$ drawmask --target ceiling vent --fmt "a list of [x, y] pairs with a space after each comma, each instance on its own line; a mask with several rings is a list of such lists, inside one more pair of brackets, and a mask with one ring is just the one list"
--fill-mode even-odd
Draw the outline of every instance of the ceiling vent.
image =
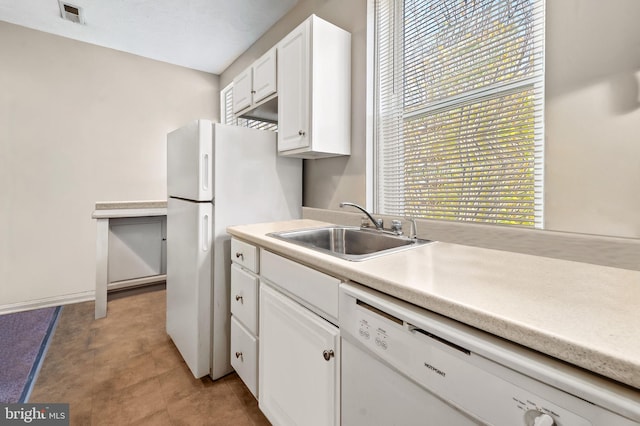
[[85, 23], [83, 10], [82, 8], [59, 0], [59, 5], [62, 19], [68, 20], [75, 23], [83, 24]]

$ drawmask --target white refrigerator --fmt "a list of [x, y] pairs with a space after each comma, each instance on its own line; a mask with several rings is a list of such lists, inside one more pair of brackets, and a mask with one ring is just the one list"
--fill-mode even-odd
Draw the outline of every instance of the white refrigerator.
[[199, 378], [209, 374], [214, 380], [232, 371], [230, 364], [230, 237], [226, 232], [226, 226], [300, 218], [302, 201], [302, 160], [277, 156], [276, 134], [272, 132], [218, 124], [207, 120], [198, 120], [167, 134], [167, 175], [168, 197], [167, 228], [167, 303], [166, 330], [195, 377]]

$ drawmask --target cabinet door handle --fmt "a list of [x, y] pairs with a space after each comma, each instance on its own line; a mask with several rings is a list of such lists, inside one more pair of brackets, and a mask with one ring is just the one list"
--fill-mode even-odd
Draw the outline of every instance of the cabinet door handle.
[[235, 254], [236, 258], [238, 258], [242, 260], [244, 260], [243, 253], [239, 252], [236, 252]]
[[239, 360], [243, 361], [243, 356], [242, 352], [235, 352], [235, 354], [236, 358], [241, 359]]
[[333, 350], [324, 350], [323, 353], [323, 358], [327, 361], [329, 361], [333, 356], [334, 358], [335, 354]]
[[307, 133], [302, 130], [299, 130], [298, 134], [301, 136], [303, 136]]
[[235, 296], [235, 300], [241, 302], [239, 303], [243, 304], [243, 296], [237, 295]]

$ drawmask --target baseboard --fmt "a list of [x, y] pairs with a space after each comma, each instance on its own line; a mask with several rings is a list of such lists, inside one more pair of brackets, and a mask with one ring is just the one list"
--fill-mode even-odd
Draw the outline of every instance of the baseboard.
[[2, 315], [17, 312], [56, 306], [71, 304], [95, 300], [95, 291], [90, 291], [46, 298], [11, 304], [0, 305], [0, 315]]
[[141, 278], [125, 280], [116, 282], [108, 283], [107, 290], [109, 292], [132, 288], [165, 282], [166, 280], [166, 274], [157, 275]]

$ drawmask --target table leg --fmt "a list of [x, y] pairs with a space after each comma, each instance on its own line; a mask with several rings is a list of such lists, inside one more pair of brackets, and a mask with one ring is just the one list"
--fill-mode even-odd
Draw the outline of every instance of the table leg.
[[97, 219], [96, 274], [95, 301], [95, 319], [106, 317], [107, 313], [107, 293], [108, 271], [108, 248], [109, 226], [109, 219]]

